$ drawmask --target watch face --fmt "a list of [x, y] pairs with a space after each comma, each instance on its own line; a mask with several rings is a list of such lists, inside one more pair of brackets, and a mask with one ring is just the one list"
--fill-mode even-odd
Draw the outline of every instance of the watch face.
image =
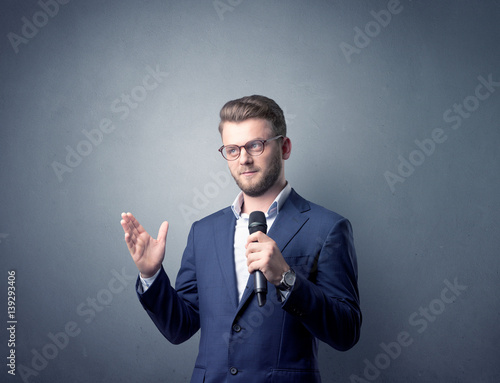
[[294, 284], [295, 282], [295, 273], [291, 271], [287, 273], [286, 273], [284, 277], [285, 283], [290, 286]]

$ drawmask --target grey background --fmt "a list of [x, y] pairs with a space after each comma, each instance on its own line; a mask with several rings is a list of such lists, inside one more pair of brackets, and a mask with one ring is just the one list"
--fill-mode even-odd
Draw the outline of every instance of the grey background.
[[[28, 382], [161, 382], [189, 382], [197, 350], [198, 336], [177, 347], [161, 337], [137, 301], [131, 279], [115, 280], [115, 272], [135, 277], [135, 268], [124, 243], [119, 221], [121, 211], [132, 211], [154, 237], [162, 220], [170, 221], [165, 268], [174, 279], [191, 222], [230, 204], [238, 191], [232, 180], [228, 183], [226, 166], [219, 154], [218, 111], [227, 100], [256, 93], [274, 98], [285, 110], [293, 151], [286, 165], [287, 179], [300, 194], [351, 219], [359, 261], [359, 283], [364, 317], [361, 340], [351, 351], [341, 353], [321, 344], [319, 360], [324, 382], [369, 381], [364, 371], [368, 362], [382, 364], [379, 375], [372, 371], [369, 379], [382, 382], [494, 382], [500, 380], [499, 353], [499, 149], [500, 87], [493, 88], [488, 99], [473, 103], [479, 75], [500, 82], [499, 1], [401, 1], [387, 26], [377, 29], [371, 12], [387, 9], [388, 1], [166, 1], [73, 1], [60, 6], [32, 38], [13, 49], [8, 33], [22, 34], [23, 18], [43, 24], [42, 7], [35, 1], [1, 1], [1, 34], [0, 153], [1, 159], [0, 258], [4, 303], [7, 289], [7, 270], [17, 270], [17, 377], [9, 376], [4, 362], [0, 372], [1, 381], [21, 381], [20, 366], [33, 369]], [[397, 174], [400, 161], [418, 148], [414, 140], [430, 139], [434, 128], [443, 129], [447, 139], [392, 191], [383, 174], [387, 171]], [[65, 165], [67, 150], [87, 139], [81, 131], [97, 129], [104, 118], [112, 121], [114, 127], [60, 182], [52, 166], [55, 161]], [[54, 351], [50, 335], [62, 332], [69, 323], [80, 331], [37, 371], [33, 366], [34, 354]], [[443, 119], [443, 113], [468, 97], [474, 109], [457, 130]], [[405, 330], [413, 342], [388, 360], [379, 344], [393, 342]], [[112, 110], [113, 101], [134, 90], [141, 101], [126, 115]], [[372, 28], [370, 42], [348, 57], [342, 52], [342, 43], [355, 47], [356, 29]], [[169, 74], [144, 95], [140, 88], [148, 66]], [[447, 282], [464, 286], [452, 303], [443, 303], [441, 294]], [[430, 306], [438, 314], [416, 323], [410, 324], [413, 313]], [[1, 358], [8, 356], [7, 331], [2, 332]], [[219, 185], [209, 174], [219, 174]]]

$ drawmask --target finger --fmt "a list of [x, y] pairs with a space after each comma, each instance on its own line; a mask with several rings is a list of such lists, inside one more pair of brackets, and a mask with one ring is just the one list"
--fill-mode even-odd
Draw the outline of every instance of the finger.
[[130, 221], [124, 212], [121, 216], [122, 218], [120, 222], [120, 223], [122, 227], [125, 232], [131, 232]]
[[145, 232], [145, 230], [143, 227], [133, 215], [133, 214], [129, 212], [125, 214], [125, 219], [131, 229], [133, 234], [137, 237], [143, 232]]
[[134, 255], [135, 257], [136, 251], [136, 247], [134, 241], [131, 240], [131, 237], [129, 233], [125, 233], [124, 238], [125, 236], [125, 241], [130, 254], [135, 261]]
[[134, 226], [131, 222], [131, 220], [129, 216], [125, 213], [120, 214], [122, 218], [121, 222], [120, 222], [125, 232], [128, 233], [132, 234], [134, 230]]
[[121, 213], [121, 219], [120, 223], [126, 233], [127, 229], [128, 231], [128, 222], [129, 220], [125, 213]]
[[165, 242], [167, 237], [168, 230], [169, 224], [167, 221], [164, 221], [161, 225], [158, 232], [157, 240], [161, 242]]
[[255, 242], [263, 242], [267, 236], [267, 235], [262, 232], [256, 232], [252, 234], [250, 234], [247, 238], [247, 242], [245, 247], [248, 247], [249, 244]]
[[125, 239], [127, 242], [135, 243], [136, 241], [137, 236], [134, 233], [134, 231], [129, 222], [127, 222], [127, 218], [125, 216], [120, 222], [125, 234]]
[[125, 240], [129, 249], [132, 253], [136, 253], [136, 251], [142, 251], [145, 245], [144, 244], [140, 237], [140, 233], [136, 226], [138, 226], [143, 229], [142, 227], [131, 213], [122, 213], [121, 216], [122, 216], [121, 225], [125, 233]]
[[131, 212], [127, 213], [127, 216], [130, 220], [130, 224], [136, 235], [138, 235], [145, 231], [141, 224], [139, 222], [133, 215]]
[[263, 271], [264, 263], [259, 260], [255, 260], [251, 262], [247, 263], [248, 271], [250, 274], [256, 271], [256, 270], [260, 270]]
[[245, 255], [248, 257], [250, 254], [260, 252], [262, 247], [258, 242], [251, 242], [246, 245], [246, 250]]
[[124, 231], [125, 235], [125, 239], [127, 242], [131, 240], [132, 231], [129, 226], [125, 219], [122, 219], [120, 222], [121, 225]]
[[259, 261], [263, 256], [260, 246], [254, 246], [259, 244], [250, 244], [249, 248], [247, 249], [245, 254], [247, 259], [247, 265], [249, 265], [253, 262]]
[[125, 233], [124, 237], [125, 239], [125, 241], [129, 250], [133, 251], [134, 249], [135, 244], [134, 243], [131, 239], [131, 237], [129, 233]]
[[[131, 220], [129, 215], [126, 215], [128, 214], [124, 212], [122, 212], [121, 215], [122, 220], [123, 220], [128, 224], [130, 221]], [[130, 214], [132, 213], [128, 213], [129, 214]]]

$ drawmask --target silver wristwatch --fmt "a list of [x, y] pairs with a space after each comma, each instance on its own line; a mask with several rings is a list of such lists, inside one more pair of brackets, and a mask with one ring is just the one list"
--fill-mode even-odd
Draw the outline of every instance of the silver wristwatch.
[[278, 284], [278, 289], [285, 291], [290, 290], [292, 289], [295, 283], [296, 279], [296, 275], [293, 269], [289, 269], [289, 270], [284, 273], [283, 272], [282, 278], [279, 285]]

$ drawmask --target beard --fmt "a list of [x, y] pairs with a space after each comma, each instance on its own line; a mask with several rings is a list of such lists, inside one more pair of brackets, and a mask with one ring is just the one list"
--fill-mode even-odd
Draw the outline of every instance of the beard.
[[[251, 197], [258, 197], [266, 193], [276, 182], [279, 178], [282, 170], [281, 154], [280, 151], [277, 151], [275, 156], [272, 157], [271, 162], [267, 170], [262, 174], [261, 178], [252, 183], [252, 181], [248, 182], [248, 183], [241, 179], [236, 175], [231, 172], [232, 175], [239, 188], [247, 195]], [[257, 168], [256, 170], [261, 170]]]

